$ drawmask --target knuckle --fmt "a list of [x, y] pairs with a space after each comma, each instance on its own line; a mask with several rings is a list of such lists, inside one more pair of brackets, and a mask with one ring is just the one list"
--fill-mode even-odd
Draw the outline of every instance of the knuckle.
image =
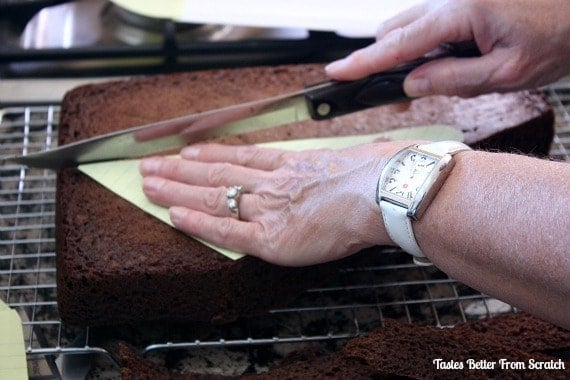
[[292, 169], [292, 170], [296, 170], [298, 169], [300, 164], [300, 160], [296, 156], [281, 154], [280, 158], [279, 159], [281, 163], [283, 168]]
[[462, 76], [463, 75], [453, 68], [446, 70], [442, 70], [434, 67], [429, 73], [433, 75], [426, 75], [422, 78], [425, 82], [422, 87], [428, 92], [426, 93], [450, 96], [459, 96], [466, 97], [471, 96], [471, 92], [476, 90], [479, 85], [479, 81], [473, 82]]
[[398, 27], [389, 32], [385, 37], [384, 44], [385, 42], [385, 47], [393, 49], [396, 48], [401, 44], [403, 36], [404, 31], [403, 33], [404, 28], [400, 27]]
[[219, 188], [209, 192], [203, 199], [203, 203], [205, 211], [212, 213], [214, 213], [222, 209], [222, 205], [225, 198], [225, 192], [223, 188]]
[[233, 228], [233, 220], [230, 218], [222, 218], [217, 225], [217, 229], [215, 231], [216, 237], [217, 237], [219, 241], [224, 241], [222, 242], [228, 241], [228, 239], [232, 236]]
[[293, 189], [297, 188], [299, 184], [300, 179], [295, 176], [276, 176], [270, 180], [272, 187], [278, 190], [286, 192]]
[[512, 59], [503, 63], [500, 67], [494, 74], [491, 80], [495, 82], [499, 85], [508, 88], [517, 85], [524, 76], [524, 65], [517, 59]]
[[411, 37], [413, 37], [409, 27], [403, 27], [401, 28], [396, 29], [397, 33], [395, 39], [396, 37], [396, 47], [398, 47], [405, 46], [409, 41]]
[[[411, 32], [409, 26], [405, 27], [399, 27], [394, 29], [387, 34], [384, 39], [384, 45], [383, 49], [377, 51], [377, 57], [382, 57], [388, 51], [392, 59], [392, 64], [396, 64], [403, 60], [404, 56], [403, 52], [408, 44], [411, 37]], [[370, 63], [375, 64], [375, 61]]]
[[318, 183], [318, 176], [314, 175], [309, 176], [293, 172], [285, 173], [281, 172], [280, 175], [274, 175], [267, 179], [263, 188], [257, 194], [263, 198], [264, 203], [273, 209], [277, 209], [283, 212], [288, 211], [292, 204], [303, 200], [307, 195]]
[[285, 166], [290, 158], [292, 156], [286, 151], [280, 151], [276, 152], [274, 161], [275, 163], [276, 164], [280, 166]]
[[427, 88], [431, 89], [431, 92], [438, 94], [449, 96], [458, 95], [465, 95], [465, 91], [469, 91], [470, 86], [463, 80], [459, 78], [456, 72], [452, 70], [448, 70], [441, 74], [441, 80], [436, 79], [429, 77], [425, 78]]
[[210, 186], [218, 186], [222, 185], [225, 178], [227, 178], [230, 171], [230, 164], [226, 163], [221, 163], [219, 164], [215, 164], [208, 170], [207, 175], [207, 181]]
[[239, 164], [243, 166], [247, 166], [251, 164], [259, 155], [259, 150], [256, 146], [251, 145], [245, 146], [237, 150], [236, 155], [236, 160]]
[[169, 176], [175, 177], [180, 176], [184, 171], [183, 164], [184, 164], [182, 160], [168, 159], [162, 161], [161, 169], [165, 171]]
[[378, 70], [377, 68], [378, 62], [380, 59], [382, 50], [379, 44], [374, 44], [369, 47], [364, 49], [358, 50], [350, 54], [349, 59], [353, 67], [359, 67], [365, 74], [372, 73]]
[[[324, 163], [325, 161], [318, 157], [312, 156], [301, 155], [299, 156], [288, 156], [283, 159], [284, 164], [283, 167], [286, 171], [284, 172], [289, 176], [308, 175], [312, 173], [318, 173], [324, 169]], [[320, 151], [321, 153], [326, 151], [326, 149], [321, 149]]]
[[266, 214], [267, 206], [267, 201], [266, 197], [262, 194], [259, 196], [252, 197], [250, 198], [252, 201], [252, 205], [251, 203], [252, 210], [255, 210], [255, 213], [260, 213], [258, 214], [262, 216]]

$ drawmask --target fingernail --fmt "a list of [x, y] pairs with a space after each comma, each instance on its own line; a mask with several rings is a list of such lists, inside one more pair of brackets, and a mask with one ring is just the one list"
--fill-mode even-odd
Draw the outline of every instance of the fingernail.
[[185, 208], [181, 207], [171, 207], [169, 210], [169, 215], [172, 222], [175, 226], [181, 224], [186, 217], [187, 215], [187, 211]]
[[194, 159], [199, 156], [200, 148], [193, 146], [188, 146], [190, 147], [185, 147], [181, 152], [181, 156], [186, 159]]
[[411, 97], [416, 97], [428, 95], [432, 95], [433, 91], [431, 84], [427, 79], [421, 78], [417, 78], [419, 79], [414, 79], [406, 80], [404, 84], [404, 89], [407, 95]]
[[147, 196], [151, 196], [156, 194], [163, 186], [165, 182], [163, 179], [155, 177], [147, 177], [143, 179], [143, 191]]
[[337, 60], [332, 62], [325, 66], [325, 71], [328, 73], [332, 73], [341, 69], [346, 64], [347, 58], [342, 58], [344, 59]]
[[160, 158], [154, 157], [150, 157], [152, 158], [146, 158], [140, 161], [139, 170], [143, 175], [147, 175], [154, 174], [158, 172], [160, 168], [162, 159]]

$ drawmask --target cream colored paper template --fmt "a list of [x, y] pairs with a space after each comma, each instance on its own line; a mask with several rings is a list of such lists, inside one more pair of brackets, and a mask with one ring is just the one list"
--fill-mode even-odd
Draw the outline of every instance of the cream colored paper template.
[[[79, 170], [121, 197], [167, 224], [173, 226], [170, 220], [167, 208], [154, 204], [147, 199], [142, 190], [142, 177], [139, 172], [139, 159], [130, 159], [80, 165]], [[413, 139], [434, 141], [449, 140], [463, 141], [463, 134], [452, 127], [440, 125], [423, 127], [404, 128], [376, 134], [306, 139], [286, 141], [281, 141], [259, 144], [261, 146], [295, 151], [326, 148], [333, 149], [341, 149], [360, 144], [369, 143], [381, 138], [387, 138], [393, 140]], [[199, 241], [231, 259], [236, 260], [245, 255], [209, 243], [203, 240], [197, 239]]]
[[22, 322], [16, 311], [8, 307], [5, 303], [0, 300], [0, 379], [27, 380], [28, 378], [26, 355], [22, 326]]

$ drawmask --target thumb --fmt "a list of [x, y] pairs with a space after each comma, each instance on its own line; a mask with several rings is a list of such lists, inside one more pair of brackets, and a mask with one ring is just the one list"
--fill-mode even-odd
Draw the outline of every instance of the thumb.
[[454, 58], [450, 57], [429, 62], [412, 71], [406, 78], [404, 82], [404, 90], [408, 96], [415, 97], [438, 94], [452, 96], [470, 97], [507, 88], [508, 74], [513, 73], [511, 61], [500, 52], [494, 51], [488, 54], [475, 58]]

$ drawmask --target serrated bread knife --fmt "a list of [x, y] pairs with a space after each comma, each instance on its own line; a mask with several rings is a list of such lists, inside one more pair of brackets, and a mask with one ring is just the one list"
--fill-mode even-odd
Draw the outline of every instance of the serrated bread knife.
[[409, 72], [425, 62], [448, 55], [461, 56], [473, 56], [479, 53], [471, 47], [464, 49], [446, 48], [444, 52], [410, 62], [389, 71], [375, 74], [363, 79], [354, 81], [331, 81], [311, 86], [297, 92], [209, 111], [188, 115], [115, 132], [75, 142], [44, 152], [14, 157], [4, 158], [3, 161], [16, 163], [30, 167], [57, 169], [87, 163], [139, 157], [170, 151], [205, 139], [227, 135], [239, 134], [310, 119], [323, 120], [381, 105], [410, 100], [403, 91], [403, 82]]

